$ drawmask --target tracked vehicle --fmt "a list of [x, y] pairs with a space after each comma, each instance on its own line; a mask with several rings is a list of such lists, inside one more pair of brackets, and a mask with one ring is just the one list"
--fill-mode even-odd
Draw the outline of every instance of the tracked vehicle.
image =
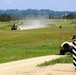
[[20, 30], [20, 28], [14, 24], [11, 28], [11, 30]]

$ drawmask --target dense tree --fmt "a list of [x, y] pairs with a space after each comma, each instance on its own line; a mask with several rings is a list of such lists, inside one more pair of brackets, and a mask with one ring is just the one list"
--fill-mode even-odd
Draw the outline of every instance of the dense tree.
[[76, 14], [72, 13], [70, 13], [65, 15], [64, 14], [63, 18], [68, 19], [76, 19]]
[[0, 21], [5, 22], [6, 21], [10, 21], [11, 20], [11, 16], [6, 14], [2, 14], [1, 16], [0, 14]]

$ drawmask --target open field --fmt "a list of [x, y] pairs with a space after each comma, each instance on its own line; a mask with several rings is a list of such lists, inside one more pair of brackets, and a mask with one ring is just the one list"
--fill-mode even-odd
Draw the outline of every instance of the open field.
[[[10, 61], [18, 60], [28, 58], [40, 56], [49, 55], [55, 54], [59, 54], [59, 48], [61, 43], [65, 41], [70, 40], [71, 35], [76, 34], [76, 27], [75, 29], [76, 24], [76, 20], [66, 20], [68, 21], [62, 20], [53, 20], [53, 24], [50, 24], [50, 26], [45, 28], [35, 29], [27, 30], [23, 30], [11, 31], [11, 26], [12, 26], [14, 22], [0, 22], [0, 63], [2, 63]], [[59, 26], [61, 26], [63, 27], [59, 29]]]

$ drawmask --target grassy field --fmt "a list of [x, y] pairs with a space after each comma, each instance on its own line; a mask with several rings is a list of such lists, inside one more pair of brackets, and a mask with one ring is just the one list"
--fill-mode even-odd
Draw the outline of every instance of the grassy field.
[[[34, 57], [48, 55], [59, 54], [59, 52], [60, 44], [65, 41], [70, 40], [71, 35], [76, 34], [76, 27], [75, 29], [76, 24], [76, 20], [66, 20], [68, 21], [62, 20], [53, 20], [53, 24], [50, 24], [50, 26], [45, 28], [36, 29], [26, 30], [21, 30], [11, 31], [11, 26], [12, 26], [14, 22], [5, 22], [0, 22], [0, 63], [2, 63], [12, 61], [24, 59]], [[59, 26], [61, 26], [63, 27], [59, 29]], [[16, 21], [15, 21], [16, 24], [18, 22]]]

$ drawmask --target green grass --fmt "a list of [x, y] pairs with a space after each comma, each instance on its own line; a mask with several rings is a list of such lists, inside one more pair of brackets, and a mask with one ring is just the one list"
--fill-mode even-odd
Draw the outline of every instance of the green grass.
[[[76, 21], [76, 20], [70, 20], [66, 21], [62, 20], [54, 20], [52, 21], [56, 24], [50, 24], [50, 27], [42, 28], [38, 29], [24, 30], [11, 31], [11, 26], [12, 26], [14, 22], [4, 22], [0, 22], [0, 63], [2, 63], [12, 61], [24, 59], [33, 57], [42, 56], [55, 54], [59, 54], [59, 52], [60, 44], [65, 41], [70, 40], [71, 35], [76, 34], [76, 28], [74, 28], [75, 24], [72, 23]], [[62, 26], [61, 30], [60, 28], [59, 30], [59, 26]], [[17, 21], [15, 22], [16, 24], [17, 22]]]
[[39, 64], [38, 66], [42, 67], [43, 66], [54, 65], [54, 64], [63, 63], [72, 63], [72, 55], [68, 55], [68, 56], [55, 59], [54, 59], [50, 61]]

